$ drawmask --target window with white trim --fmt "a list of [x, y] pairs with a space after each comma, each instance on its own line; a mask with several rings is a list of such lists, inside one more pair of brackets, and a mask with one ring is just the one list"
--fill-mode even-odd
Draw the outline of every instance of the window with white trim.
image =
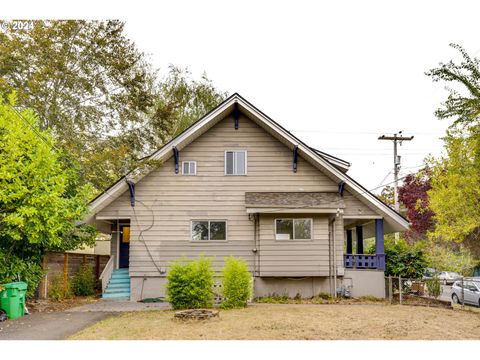
[[182, 174], [185, 175], [196, 175], [197, 164], [196, 161], [183, 161], [182, 164]]
[[192, 241], [226, 241], [227, 224], [226, 220], [191, 220], [191, 237]]
[[247, 151], [242, 150], [240, 151], [225, 151], [225, 175], [247, 175]]
[[275, 236], [276, 240], [312, 240], [312, 219], [304, 218], [297, 218], [293, 219], [275, 219]]

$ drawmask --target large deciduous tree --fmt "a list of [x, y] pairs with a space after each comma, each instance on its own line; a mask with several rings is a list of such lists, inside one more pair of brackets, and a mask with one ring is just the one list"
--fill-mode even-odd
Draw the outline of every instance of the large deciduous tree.
[[158, 79], [158, 74], [149, 64], [146, 57], [124, 33], [124, 24], [119, 21], [35, 21], [33, 29], [15, 30], [0, 33], [0, 92], [9, 93], [13, 90], [17, 91], [18, 107], [35, 109], [39, 117], [39, 124], [42, 129], [51, 129], [58, 140], [58, 144], [76, 159], [82, 168], [82, 181], [92, 183], [97, 191], [103, 190], [125, 172], [136, 166], [139, 159], [156, 149], [200, 116], [218, 104], [226, 95], [216, 90], [206, 76], [194, 81], [187, 71], [172, 67], [164, 79]]
[[416, 241], [425, 239], [428, 231], [431, 230], [434, 224], [433, 217], [434, 214], [429, 206], [428, 192], [431, 188], [430, 181], [430, 170], [426, 168], [409, 175], [405, 178], [401, 187], [399, 187], [399, 200], [407, 210], [407, 217], [411, 224], [410, 229], [405, 234], [405, 238], [411, 243]]
[[83, 245], [94, 245], [96, 231], [88, 225], [76, 225], [76, 221], [81, 220], [87, 211], [88, 196], [92, 189], [90, 185], [79, 186], [77, 171], [73, 162], [66, 159], [62, 152], [55, 147], [55, 140], [50, 131], [40, 129], [40, 120], [31, 109], [16, 110], [14, 94], [0, 100], [0, 275], [0, 282], [11, 280], [20, 273], [30, 270], [22, 265], [28, 263], [34, 264], [38, 267], [41, 256], [49, 249], [68, 250]]
[[474, 248], [479, 247], [480, 209], [480, 81], [480, 60], [469, 56], [461, 46], [453, 44], [451, 46], [459, 51], [463, 60], [459, 63], [452, 61], [445, 63], [440, 63], [439, 67], [431, 70], [426, 74], [432, 77], [433, 81], [442, 81], [448, 83], [449, 96], [443, 105], [435, 113], [441, 119], [452, 119], [454, 123], [449, 127], [445, 141], [446, 156], [432, 161], [431, 188], [428, 192], [430, 207], [435, 214], [435, 228], [432, 234], [436, 238], [448, 241], [463, 242], [470, 245]]

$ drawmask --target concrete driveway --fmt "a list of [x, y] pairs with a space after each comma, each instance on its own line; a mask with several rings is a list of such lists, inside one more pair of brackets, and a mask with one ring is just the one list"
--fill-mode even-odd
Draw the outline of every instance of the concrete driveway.
[[101, 300], [96, 302], [72, 308], [67, 311], [44, 313], [33, 313], [23, 318], [4, 322], [0, 322], [0, 340], [59, 340], [64, 339], [97, 322], [112, 316], [115, 316], [123, 312], [157, 310], [164, 310], [172, 308], [168, 303], [144, 303], [125, 301], [115, 301]]
[[115, 313], [103, 312], [73, 312], [68, 311], [64, 312], [42, 313], [34, 313], [19, 319], [0, 322], [0, 340], [59, 340], [64, 339], [93, 324], [104, 319], [115, 315]]

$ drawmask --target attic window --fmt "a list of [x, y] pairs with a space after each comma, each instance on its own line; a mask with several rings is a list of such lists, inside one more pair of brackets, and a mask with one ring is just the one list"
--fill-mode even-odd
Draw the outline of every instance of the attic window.
[[225, 151], [225, 175], [247, 175], [247, 151], [242, 150], [240, 151]]
[[183, 161], [182, 164], [182, 174], [185, 175], [196, 175], [196, 170], [197, 166], [196, 161]]

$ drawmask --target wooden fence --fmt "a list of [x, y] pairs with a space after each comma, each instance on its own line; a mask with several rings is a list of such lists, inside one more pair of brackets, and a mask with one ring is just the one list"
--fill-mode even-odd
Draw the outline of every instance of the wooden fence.
[[82, 265], [86, 265], [92, 267], [94, 275], [98, 281], [98, 279], [109, 259], [108, 255], [79, 254], [75, 253], [70, 253], [52, 252], [45, 255], [43, 261], [43, 268], [46, 274], [39, 286], [38, 291], [38, 297], [44, 299], [47, 297], [49, 284], [50, 284], [51, 280], [57, 276], [63, 276], [65, 282], [77, 273]]

